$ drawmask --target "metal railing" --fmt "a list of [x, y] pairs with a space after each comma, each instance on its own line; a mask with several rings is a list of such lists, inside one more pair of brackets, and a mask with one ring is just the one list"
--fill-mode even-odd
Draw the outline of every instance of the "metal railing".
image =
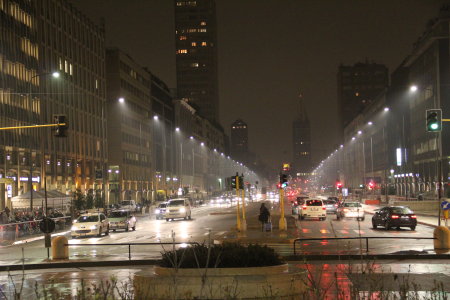
[[[43, 234], [39, 228], [39, 224], [42, 220], [34, 220], [30, 221], [20, 222], [0, 224], [0, 245], [11, 245], [18, 240], [23, 237], [28, 236], [35, 236]], [[66, 217], [60, 217], [52, 218], [55, 222], [56, 227], [56, 231], [64, 230], [68, 228], [72, 225], [70, 216]]]
[[369, 237], [343, 237], [321, 238], [300, 238], [293, 240], [294, 255], [296, 255], [296, 244], [297, 242], [310, 241], [319, 241], [338, 240], [360, 240], [365, 239], [366, 241], [366, 253], [370, 252], [369, 251], [369, 239], [421, 239], [430, 240], [434, 240], [437, 238], [431, 237], [384, 237], [373, 236]]
[[128, 257], [130, 261], [131, 259], [131, 246], [135, 246], [156, 245], [181, 245], [185, 244], [196, 245], [201, 245], [197, 242], [156, 242], [152, 243], [148, 242], [150, 243], [120, 243], [90, 244], [66, 244], [64, 245], [70, 247], [91, 246], [128, 246]]

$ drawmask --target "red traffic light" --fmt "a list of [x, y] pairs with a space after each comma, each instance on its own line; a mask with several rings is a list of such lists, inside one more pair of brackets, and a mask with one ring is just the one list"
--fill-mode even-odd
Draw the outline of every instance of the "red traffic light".
[[342, 183], [339, 181], [337, 181], [336, 184], [336, 188], [338, 189], [342, 188]]
[[372, 180], [371, 183], [370, 181], [368, 185], [370, 189], [373, 189], [375, 186], [375, 184]]

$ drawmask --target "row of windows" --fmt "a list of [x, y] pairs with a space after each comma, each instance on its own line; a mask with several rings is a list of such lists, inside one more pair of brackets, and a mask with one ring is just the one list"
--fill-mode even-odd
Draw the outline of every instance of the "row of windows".
[[[206, 33], [207, 31], [207, 29], [205, 28], [190, 28], [186, 29], [180, 29], [179, 32], [182, 33]], [[178, 33], [178, 31], [175, 32]]]
[[[207, 46], [207, 42], [204, 41], [199, 44], [199, 45], [203, 46], [201, 47]], [[198, 46], [197, 45], [197, 42], [191, 42], [191, 46], [194, 47]]]
[[149, 122], [141, 122], [135, 119], [127, 117], [128, 116], [122, 115], [122, 118], [121, 123], [124, 125], [137, 130], [141, 130], [144, 132], [150, 132], [151, 129], [149, 124], [147, 123]]
[[179, 1], [175, 4], [178, 6], [195, 6], [197, 5], [196, 1]]
[[150, 86], [150, 81], [142, 76], [142, 75], [138, 73], [132, 68], [124, 62], [122, 61], [120, 61], [120, 69], [133, 78], [140, 82], [144, 85], [146, 86]]
[[24, 64], [17, 62], [13, 62], [6, 60], [0, 53], [0, 72], [14, 77], [17, 79], [27, 82], [30, 82], [33, 77], [33, 79], [32, 83], [37, 86], [39, 83], [36, 71], [31, 69], [31, 70], [26, 68]]
[[124, 132], [122, 132], [122, 141], [126, 143], [142, 147], [149, 147], [149, 143], [148, 141], [137, 136], [132, 135]]
[[39, 59], [38, 49], [38, 45], [34, 43], [32, 43], [29, 39], [22, 37], [21, 40], [21, 49], [24, 53], [37, 59]]
[[147, 155], [137, 153], [126, 151], [124, 151], [123, 154], [123, 159], [124, 163], [139, 165], [141, 163], [145, 164], [146, 166], [149, 161], [149, 156]]
[[20, 22], [24, 24], [30, 28], [33, 28], [33, 21], [31, 15], [21, 9], [19, 5], [16, 3], [9, 3], [9, 7], [7, 7], [7, 3], [6, 5], [3, 0], [0, 0], [0, 10], [2, 10], [6, 12], [15, 19]]
[[[138, 98], [143, 99], [147, 99], [149, 98], [149, 94], [143, 91], [139, 88], [128, 82], [122, 79], [121, 80], [121, 87]], [[138, 113], [140, 109], [141, 108], [139, 108]]]

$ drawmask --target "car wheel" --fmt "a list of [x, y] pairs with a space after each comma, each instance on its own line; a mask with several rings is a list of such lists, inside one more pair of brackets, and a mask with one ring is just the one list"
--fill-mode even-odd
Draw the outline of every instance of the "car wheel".
[[302, 214], [300, 217], [301, 220], [304, 220], [305, 218]]
[[116, 232], [116, 229], [113, 229], [113, 232]]
[[413, 232], [416, 228], [416, 226], [412, 226], [410, 227]]
[[339, 222], [341, 219], [341, 217], [338, 213], [336, 217]]
[[377, 229], [377, 226], [375, 222], [373, 220], [372, 223], [372, 227], [373, 229]]
[[135, 224], [132, 228], [133, 232], [134, 231], [136, 230], [136, 226]]
[[98, 232], [97, 236], [100, 237], [101, 237], [102, 232], [102, 228], [100, 227], [98, 231]]
[[109, 227], [108, 225], [106, 232], [105, 231], [105, 236], [108, 236], [109, 234]]
[[185, 215], [184, 220], [187, 220], [187, 216], [186, 217]]
[[129, 230], [129, 229], [128, 224], [125, 230], [127, 233]]
[[384, 226], [386, 230], [390, 230], [391, 226], [389, 222], [390, 221], [386, 221], [384, 225]]
[[363, 217], [362, 216], [361, 221], [364, 221], [366, 219]]
[[326, 217], [324, 217], [323, 216], [322, 221], [326, 221]]
[[166, 222], [170, 221], [168, 220], [170, 219], [166, 218]]
[[192, 219], [191, 214], [190, 214], [188, 218], [189, 218], [190, 221]]

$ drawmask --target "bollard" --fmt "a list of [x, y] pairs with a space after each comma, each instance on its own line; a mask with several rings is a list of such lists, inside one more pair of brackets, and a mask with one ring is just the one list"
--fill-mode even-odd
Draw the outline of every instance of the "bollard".
[[434, 246], [435, 250], [440, 250], [439, 252], [445, 251], [450, 249], [450, 230], [446, 227], [442, 226], [438, 226], [434, 231], [433, 235], [434, 239]]
[[68, 239], [64, 236], [58, 236], [52, 240], [52, 259], [68, 259], [69, 257], [69, 253], [67, 243], [68, 245]]

